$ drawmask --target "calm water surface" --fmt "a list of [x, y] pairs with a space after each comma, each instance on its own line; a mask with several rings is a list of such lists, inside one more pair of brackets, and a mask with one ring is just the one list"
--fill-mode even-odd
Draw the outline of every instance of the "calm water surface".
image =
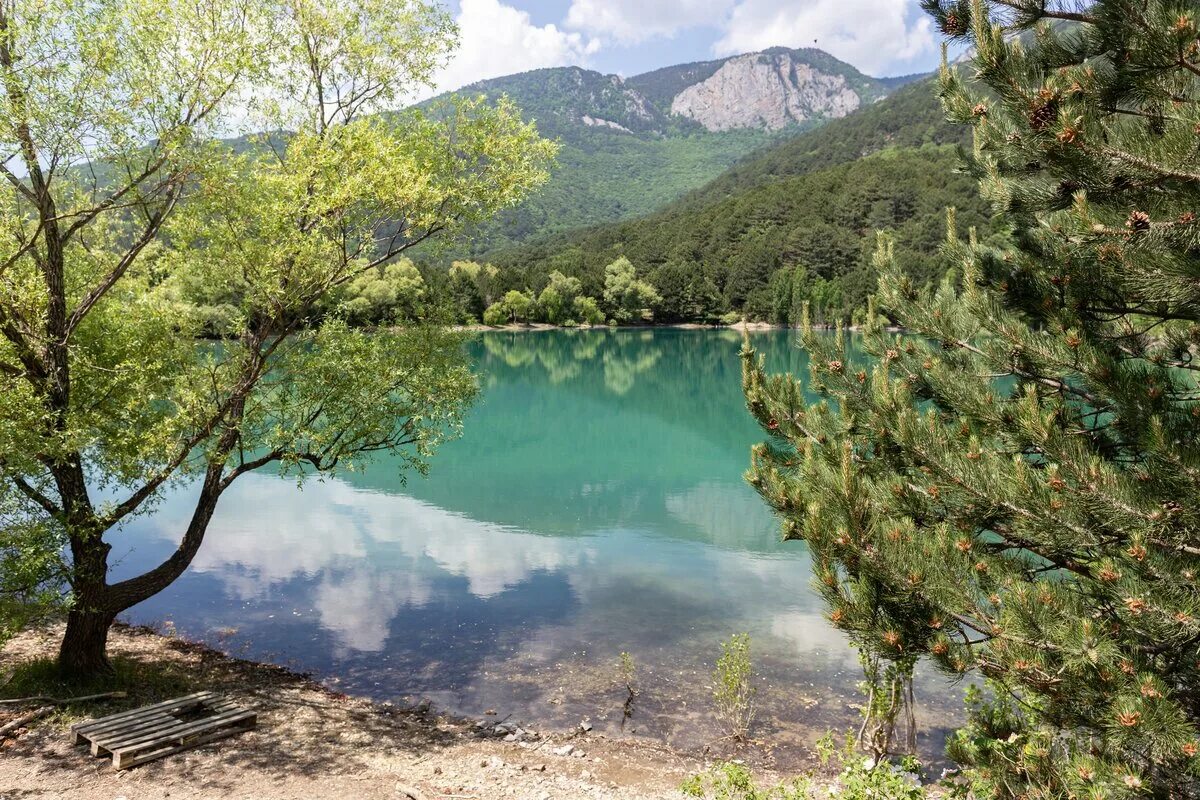
[[[823, 731], [856, 725], [857, 656], [824, 617], [803, 542], [780, 543], [777, 523], [743, 479], [750, 445], [762, 437], [745, 410], [740, 390], [739, 333], [663, 329], [654, 331], [486, 333], [469, 345], [485, 392], [467, 420], [465, 435], [437, 454], [428, 478], [399, 479], [395, 463], [378, 462], [363, 473], [303, 486], [268, 474], [244, 476], [223, 498], [204, 545], [188, 573], [173, 586], [125, 615], [131, 622], [172, 624], [184, 635], [207, 641], [235, 654], [301, 668], [349, 692], [402, 703], [429, 697], [445, 708], [474, 715], [490, 710], [536, 727], [566, 727], [588, 718], [600, 731], [652, 737], [685, 747], [703, 745], [724, 733], [710, 711], [708, 680], [721, 641], [742, 630], [751, 633], [760, 689], [759, 734], [797, 760]], [[145, 569], [173, 550], [190, 509], [189, 492], [169, 496], [156, 515], [132, 523], [114, 546], [118, 578]], [[935, 676], [918, 682], [923, 751], [936, 755], [946, 728], [958, 720], [961, 692]], [[808, 374], [804, 356], [786, 331], [754, 336], [772, 370]], [[625, 727], [616, 664], [622, 651], [632, 655], [643, 690]]]

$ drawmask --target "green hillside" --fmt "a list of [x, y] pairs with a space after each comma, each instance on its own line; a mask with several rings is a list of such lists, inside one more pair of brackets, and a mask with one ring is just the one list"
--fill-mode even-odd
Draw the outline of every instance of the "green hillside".
[[589, 128], [559, 139], [561, 146], [556, 167], [548, 184], [520, 206], [500, 213], [490, 223], [466, 230], [453, 245], [439, 253], [442, 260], [452, 257], [484, 258], [496, 250], [586, 226], [644, 215], [678, 198], [682, 194], [713, 179], [746, 155], [789, 132], [774, 134], [764, 131], [744, 130], [716, 133], [700, 132], [658, 137], [639, 137], [616, 131]]
[[[626, 79], [576, 67], [542, 69], [477, 83], [458, 91], [461, 95], [509, 96], [544, 135], [560, 141], [559, 164], [546, 188], [520, 206], [503, 213], [489, 223], [466, 231], [450, 246], [426, 253], [424, 257], [442, 261], [463, 257], [482, 258], [499, 249], [591, 225], [635, 218], [649, 213], [716, 178], [747, 155], [823, 123], [817, 119], [774, 132], [752, 128], [712, 133], [695, 121], [670, 113], [671, 101], [680, 91], [711, 76], [727, 59], [665, 68]], [[774, 50], [765, 54], [786, 52], [824, 73], [841, 75], [866, 103], [872, 103], [908, 79], [874, 79], [819, 50]]]
[[[659, 211], [639, 219], [561, 234], [548, 240], [493, 254], [508, 287], [539, 289], [553, 269], [580, 278], [586, 294], [600, 294], [604, 266], [624, 254], [665, 298], [657, 316], [661, 321], [709, 318], [735, 310], [754, 318], [782, 321], [796, 313], [791, 298], [805, 296], [832, 318], [862, 305], [875, 280], [869, 263], [878, 229], [894, 231], [900, 261], [922, 280], [933, 280], [945, 271], [935, 254], [944, 234], [944, 209], [957, 206], [960, 225], [988, 232], [990, 213], [969, 176], [953, 173], [964, 131], [945, 122], [930, 81], [901, 88], [896, 94], [850, 116], [762, 150], [708, 184]], [[792, 285], [798, 267], [803, 270], [799, 292]]]

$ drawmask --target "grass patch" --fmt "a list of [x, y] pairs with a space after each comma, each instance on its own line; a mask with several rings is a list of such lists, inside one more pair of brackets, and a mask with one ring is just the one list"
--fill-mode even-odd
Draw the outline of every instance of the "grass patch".
[[[18, 662], [12, 666], [12, 678], [0, 688], [0, 699], [40, 696], [63, 698], [118, 691], [127, 692], [126, 697], [63, 705], [49, 718], [61, 724], [109, 714], [187, 694], [197, 690], [194, 678], [182, 665], [154, 663], [122, 656], [112, 657], [113, 674], [86, 680], [71, 679], [63, 676], [54, 658], [39, 658]], [[22, 708], [36, 707], [36, 702]]]

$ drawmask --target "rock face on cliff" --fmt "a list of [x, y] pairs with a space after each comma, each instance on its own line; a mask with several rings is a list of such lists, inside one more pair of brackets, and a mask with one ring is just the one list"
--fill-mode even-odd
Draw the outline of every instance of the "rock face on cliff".
[[604, 130], [634, 136], [657, 138], [693, 134], [704, 129], [710, 132], [741, 130], [769, 132], [844, 116], [885, 96], [907, 79], [874, 79], [820, 50], [777, 48], [710, 61], [678, 65], [627, 78], [575, 67], [548, 68], [482, 82], [463, 88], [464, 94], [510, 95], [546, 134], [573, 140], [581, 130]]
[[686, 88], [672, 99], [671, 113], [697, 121], [710, 131], [724, 131], [739, 128], [778, 130], [794, 123], [801, 123], [816, 118], [840, 118], [858, 109], [863, 100], [843, 75], [826, 73], [796, 59], [789, 51], [743, 55], [729, 59], [707, 79]]
[[472, 230], [461, 248], [437, 259], [478, 258], [512, 245], [560, 232], [643, 215], [701, 186], [759, 147], [871, 105], [910, 79], [875, 79], [819, 49], [772, 48], [763, 52], [670, 66], [625, 78], [575, 66], [547, 68], [483, 81], [463, 88], [461, 94], [497, 100], [503, 95], [512, 99], [541, 134], [561, 142], [558, 164], [545, 188], [523, 204]]

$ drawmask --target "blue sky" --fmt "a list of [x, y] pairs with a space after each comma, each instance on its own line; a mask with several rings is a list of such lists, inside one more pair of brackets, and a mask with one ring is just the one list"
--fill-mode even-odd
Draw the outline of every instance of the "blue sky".
[[439, 76], [439, 89], [450, 90], [477, 80], [548, 66], [579, 65], [609, 73], [631, 75], [672, 64], [708, 59], [775, 46], [817, 46], [875, 76], [897, 75], [934, 69], [939, 57], [938, 37], [914, 0], [448, 0], [446, 4], [456, 18], [461, 30], [461, 46], [453, 62]]

